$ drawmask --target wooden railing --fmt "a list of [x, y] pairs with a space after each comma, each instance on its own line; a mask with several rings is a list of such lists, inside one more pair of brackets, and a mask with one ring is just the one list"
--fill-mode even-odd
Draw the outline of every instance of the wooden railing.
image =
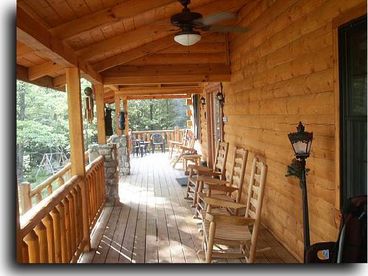
[[[32, 189], [31, 183], [27, 182], [23, 182], [19, 184], [20, 207], [20, 213], [21, 215], [25, 213], [35, 205], [45, 198], [49, 196], [59, 187], [65, 184], [72, 176], [71, 171], [71, 164], [67, 163], [64, 168], [63, 168], [55, 174], [51, 176], [38, 185]], [[86, 151], [85, 156], [86, 164], [88, 161], [88, 151]]]
[[86, 171], [86, 185], [88, 193], [88, 222], [91, 231], [96, 222], [98, 218], [103, 205], [105, 200], [105, 184], [104, 167], [103, 156], [99, 156], [99, 157], [92, 162], [92, 163], [87, 166]]
[[57, 189], [52, 195], [44, 199], [27, 213], [20, 217], [20, 230], [19, 237], [22, 242], [22, 263], [62, 263], [75, 262], [80, 254], [83, 247], [83, 238], [82, 189], [83, 181], [82, 177], [74, 176], [62, 186]]
[[150, 138], [152, 134], [157, 133], [161, 134], [165, 138], [166, 144], [167, 146], [167, 141], [173, 140], [174, 141], [182, 141], [183, 133], [184, 133], [184, 129], [175, 129], [173, 130], [156, 130], [136, 131], [132, 131], [132, 136], [135, 136], [135, 138], [146, 141], [150, 141]]
[[[74, 176], [63, 185], [55, 190], [51, 195], [40, 202], [20, 218], [20, 229], [18, 236], [22, 246], [21, 259], [22, 263], [63, 263], [76, 262], [82, 251], [89, 241], [83, 239], [83, 222], [88, 221], [90, 231], [96, 220], [103, 206], [105, 198], [104, 189], [104, 165], [103, 158], [101, 155], [87, 167], [86, 178], [85, 183], [82, 177], [78, 176]], [[83, 216], [83, 199], [86, 195], [87, 213], [87, 220]], [[82, 194], [84, 182], [87, 188], [84, 195]]]

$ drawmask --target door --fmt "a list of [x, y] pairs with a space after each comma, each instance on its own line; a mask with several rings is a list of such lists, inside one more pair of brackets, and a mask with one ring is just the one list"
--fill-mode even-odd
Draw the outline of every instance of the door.
[[367, 42], [366, 15], [345, 25], [339, 27], [339, 62], [340, 66], [339, 70], [340, 76], [340, 127], [341, 131], [340, 135], [341, 147], [340, 155], [341, 169], [341, 203], [344, 208], [348, 198], [358, 195], [367, 194], [367, 92]]

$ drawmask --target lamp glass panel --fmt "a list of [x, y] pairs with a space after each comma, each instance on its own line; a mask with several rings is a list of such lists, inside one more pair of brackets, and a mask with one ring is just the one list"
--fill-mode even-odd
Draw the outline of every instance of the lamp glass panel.
[[299, 142], [293, 143], [293, 147], [296, 154], [305, 154], [307, 149], [307, 144], [301, 141], [297, 141]]
[[201, 40], [201, 35], [197, 34], [179, 34], [175, 36], [174, 39], [176, 42], [184, 46], [189, 46], [193, 45]]

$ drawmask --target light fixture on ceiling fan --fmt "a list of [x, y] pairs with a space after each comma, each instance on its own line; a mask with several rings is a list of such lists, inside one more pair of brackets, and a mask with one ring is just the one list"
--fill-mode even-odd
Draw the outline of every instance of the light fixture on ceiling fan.
[[204, 17], [199, 13], [195, 12], [191, 12], [187, 6], [190, 4], [190, 0], [178, 0], [184, 7], [181, 13], [176, 14], [171, 17], [171, 23], [175, 26], [180, 28], [180, 31], [175, 34], [174, 39], [176, 42], [184, 46], [190, 46], [195, 44], [201, 40], [201, 35], [198, 30], [204, 31], [215, 32], [244, 32], [248, 30], [247, 28], [236, 26], [227, 26], [213, 25], [214, 23], [225, 20], [237, 18], [234, 13], [226, 12], [221, 12], [205, 17]]

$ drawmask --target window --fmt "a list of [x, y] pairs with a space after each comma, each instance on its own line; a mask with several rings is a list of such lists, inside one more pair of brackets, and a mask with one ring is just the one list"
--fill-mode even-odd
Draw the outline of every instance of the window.
[[341, 202], [343, 207], [345, 207], [348, 199], [350, 197], [367, 193], [367, 98], [367, 42], [366, 15], [339, 28], [339, 62], [340, 66], [339, 70], [340, 86], [340, 131], [341, 149], [340, 153], [341, 173]]

